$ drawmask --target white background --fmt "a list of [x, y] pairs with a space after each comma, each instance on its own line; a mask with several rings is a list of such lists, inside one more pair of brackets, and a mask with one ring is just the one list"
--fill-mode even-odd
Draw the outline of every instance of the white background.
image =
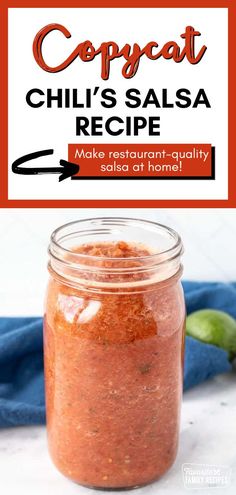
[[235, 255], [236, 233], [236, 210], [186, 210], [118, 209], [36, 210], [2, 210], [0, 217], [1, 240], [0, 247], [0, 315], [41, 315], [43, 311], [43, 302], [47, 278], [47, 249], [50, 235], [54, 229], [64, 223], [82, 218], [98, 216], [119, 216], [138, 217], [163, 223], [177, 230], [182, 237], [185, 248], [184, 261], [184, 279], [197, 280], [210, 280], [229, 281], [236, 280], [236, 259]]
[[[10, 9], [9, 16], [9, 137], [9, 199], [211, 199], [227, 199], [227, 9], [40, 9], [22, 9]], [[195, 96], [198, 88], [204, 88], [213, 108], [183, 109], [128, 109], [120, 104], [114, 109], [102, 109], [98, 104], [91, 110], [80, 111], [81, 115], [132, 115], [161, 115], [161, 136], [150, 138], [145, 132], [138, 138], [120, 136], [115, 139], [104, 135], [103, 142], [211, 143], [216, 146], [216, 181], [83, 181], [66, 180], [58, 184], [58, 176], [21, 176], [11, 173], [11, 163], [23, 154], [54, 147], [55, 156], [38, 161], [38, 165], [55, 166], [60, 158], [67, 159], [67, 143], [102, 143], [101, 138], [75, 138], [75, 120], [78, 110], [61, 109], [31, 108], [25, 103], [25, 94], [32, 88], [78, 88], [83, 92], [83, 88], [102, 88], [111, 87], [121, 92], [133, 87], [143, 90], [153, 87], [157, 92], [162, 88], [169, 88], [171, 101], [175, 99], [175, 93], [178, 88], [189, 88]], [[55, 66], [67, 57], [78, 44], [89, 38], [97, 49], [103, 41], [114, 40], [120, 45], [137, 42], [143, 47], [153, 39], [161, 45], [171, 40], [181, 41], [180, 34], [184, 32], [187, 25], [191, 25], [203, 34], [196, 41], [196, 52], [206, 43], [207, 50], [200, 63], [192, 65], [185, 60], [179, 64], [162, 59], [151, 61], [142, 56], [137, 74], [130, 80], [126, 80], [120, 75], [124, 60], [120, 59], [111, 63], [111, 75], [108, 81], [102, 81], [100, 77], [101, 61], [99, 57], [87, 65], [77, 59], [65, 70], [56, 74], [50, 74], [40, 69], [33, 58], [32, 45], [36, 33], [44, 26], [53, 22], [62, 23], [73, 34], [69, 40], [56, 31], [45, 39], [44, 52], [47, 63]]]
[[[1, 235], [0, 250], [0, 315], [37, 315], [42, 314], [43, 299], [47, 276], [46, 269], [47, 255], [46, 251], [49, 237], [52, 230], [65, 222], [85, 217], [108, 215], [134, 216], [163, 222], [177, 229], [182, 236], [185, 247], [184, 263], [185, 267], [184, 278], [203, 280], [236, 280], [235, 242], [236, 238], [236, 210], [140, 210], [136, 209], [124, 210], [23, 210], [1, 211], [0, 220]], [[138, 495], [154, 495], [158, 493], [168, 495], [183, 495], [185, 491], [182, 476], [182, 464], [187, 462], [225, 465], [232, 469], [231, 484], [227, 487], [220, 486], [216, 491], [219, 495], [234, 495], [236, 483], [235, 444], [235, 418], [236, 412], [235, 389], [235, 373], [228, 373], [217, 377], [184, 393], [181, 421], [180, 447], [176, 461], [172, 469], [156, 483], [134, 491]], [[5, 495], [94, 495], [94, 491], [79, 486], [69, 481], [58, 472], [50, 460], [47, 448], [45, 427], [27, 427], [23, 428], [9, 428], [0, 430], [0, 478], [1, 492]], [[214, 489], [199, 489], [197, 493], [213, 495]], [[197, 492], [190, 488], [185, 492], [193, 495]]]

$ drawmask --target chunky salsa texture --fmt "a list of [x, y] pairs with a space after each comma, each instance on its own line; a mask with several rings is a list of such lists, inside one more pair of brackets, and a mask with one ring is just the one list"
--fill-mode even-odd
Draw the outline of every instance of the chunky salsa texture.
[[[182, 289], [178, 277], [173, 276], [169, 281], [153, 283], [148, 290], [133, 292], [92, 292], [73, 287], [51, 277], [48, 288], [44, 332], [47, 422], [49, 446], [52, 458], [60, 471], [69, 478], [83, 485], [100, 488], [126, 488], [144, 485], [157, 479], [169, 468], [175, 459], [178, 441], [180, 408], [182, 389], [183, 332], [185, 315]], [[107, 258], [127, 258], [127, 266], [135, 266], [135, 259], [150, 254], [148, 250], [137, 245], [121, 242], [86, 245], [75, 248], [75, 252], [100, 257], [99, 266], [106, 266]], [[126, 275], [132, 282], [134, 275]], [[102, 275], [105, 280], [110, 275]]]

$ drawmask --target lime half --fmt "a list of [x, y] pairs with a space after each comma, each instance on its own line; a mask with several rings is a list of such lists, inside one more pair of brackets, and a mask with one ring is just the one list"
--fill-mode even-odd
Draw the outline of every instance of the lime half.
[[215, 345], [224, 349], [229, 352], [230, 360], [236, 355], [236, 320], [223, 311], [208, 309], [200, 310], [193, 313], [188, 316], [186, 322], [186, 331], [187, 335], [191, 336], [203, 342]]

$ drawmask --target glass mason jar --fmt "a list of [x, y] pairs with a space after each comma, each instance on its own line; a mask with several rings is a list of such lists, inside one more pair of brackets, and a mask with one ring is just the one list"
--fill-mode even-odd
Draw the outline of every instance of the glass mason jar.
[[46, 388], [46, 410], [49, 448], [54, 463], [63, 474], [74, 481], [86, 486], [105, 489], [132, 488], [144, 485], [158, 479], [174, 462], [177, 450], [182, 387], [183, 352], [185, 312], [183, 292], [180, 280], [182, 269], [181, 263], [182, 243], [178, 234], [166, 226], [143, 220], [123, 218], [95, 218], [71, 223], [58, 228], [52, 235], [49, 250], [50, 257], [49, 266], [50, 278], [47, 293], [44, 332], [44, 345]]

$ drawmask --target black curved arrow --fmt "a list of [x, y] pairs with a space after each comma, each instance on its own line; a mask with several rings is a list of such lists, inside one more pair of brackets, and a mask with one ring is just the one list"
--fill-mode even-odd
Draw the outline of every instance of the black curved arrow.
[[25, 175], [53, 174], [61, 174], [59, 177], [59, 182], [73, 176], [79, 171], [80, 167], [76, 164], [62, 159], [59, 161], [60, 167], [33, 167], [29, 168], [25, 167], [21, 167], [22, 164], [27, 162], [44, 156], [51, 155], [55, 152], [52, 148], [47, 150], [43, 150], [27, 154], [21, 157], [14, 161], [12, 165], [12, 169], [13, 173]]

